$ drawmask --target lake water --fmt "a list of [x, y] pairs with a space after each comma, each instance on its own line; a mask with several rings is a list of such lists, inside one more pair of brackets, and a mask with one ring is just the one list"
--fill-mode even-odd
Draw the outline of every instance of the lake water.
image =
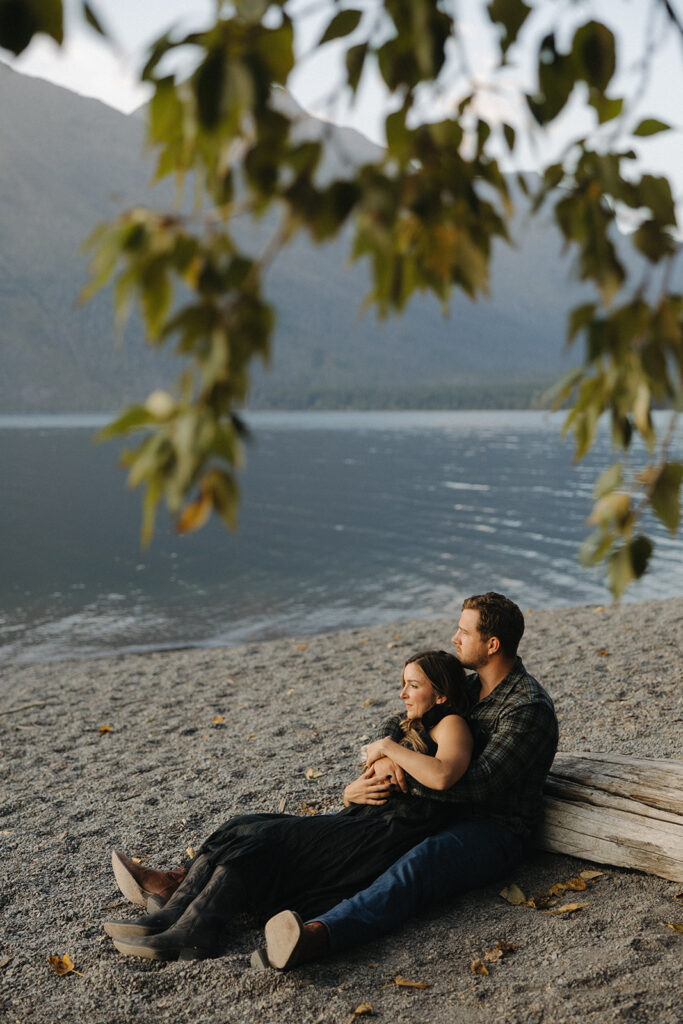
[[[242, 481], [243, 498], [239, 534], [231, 535], [215, 522], [196, 535], [177, 537], [161, 513], [153, 547], [144, 553], [139, 548], [140, 495], [126, 490], [115, 444], [93, 445], [93, 433], [104, 420], [93, 417], [0, 417], [0, 471], [4, 489], [0, 509], [0, 644], [4, 658], [21, 661], [191, 645], [213, 646], [282, 635], [299, 636], [343, 627], [456, 614], [464, 596], [487, 589], [502, 590], [526, 608], [606, 602], [610, 599], [598, 573], [582, 570], [575, 557], [586, 530], [594, 477], [612, 458], [606, 433], [583, 464], [573, 466], [571, 441], [560, 440], [561, 414], [490, 412], [264, 413], [248, 417], [254, 435]], [[657, 545], [652, 571], [627, 593], [630, 601], [683, 594], [683, 538], [672, 539], [658, 523], [648, 523]], [[683, 451], [680, 427], [674, 449]]]

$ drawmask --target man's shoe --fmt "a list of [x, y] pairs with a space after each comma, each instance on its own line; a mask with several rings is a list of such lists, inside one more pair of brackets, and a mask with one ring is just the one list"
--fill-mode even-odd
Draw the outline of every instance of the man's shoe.
[[167, 871], [160, 871], [148, 868], [133, 861], [121, 852], [114, 850], [112, 854], [112, 866], [117, 883], [124, 896], [133, 903], [146, 907], [148, 898], [158, 895], [164, 903], [171, 897], [187, 874], [187, 869], [181, 866]]
[[267, 922], [265, 928], [266, 950], [268, 960], [271, 966], [281, 970], [285, 970], [324, 956], [329, 951], [329, 933], [323, 922], [315, 921], [304, 924], [298, 913], [291, 911], [282, 911]]

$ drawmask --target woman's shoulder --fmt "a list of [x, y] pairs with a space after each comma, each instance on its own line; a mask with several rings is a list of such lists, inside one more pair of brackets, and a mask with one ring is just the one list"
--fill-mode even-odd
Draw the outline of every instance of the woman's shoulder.
[[422, 723], [425, 729], [430, 730], [440, 723], [440, 722], [449, 717], [462, 718], [463, 716], [451, 706], [446, 704], [437, 704], [424, 714], [422, 718]]

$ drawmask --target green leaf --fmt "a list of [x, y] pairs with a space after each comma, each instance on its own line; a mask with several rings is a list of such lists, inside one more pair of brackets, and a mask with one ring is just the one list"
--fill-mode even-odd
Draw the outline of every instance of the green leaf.
[[589, 91], [589, 104], [597, 111], [599, 124], [603, 124], [619, 116], [622, 112], [624, 102], [622, 98], [610, 98], [606, 96], [599, 90], [592, 88]]
[[648, 118], [641, 121], [632, 134], [638, 137], [647, 137], [661, 132], [670, 130], [671, 126], [666, 123], [654, 118]]
[[632, 243], [639, 251], [645, 255], [650, 262], [656, 263], [676, 250], [676, 244], [672, 236], [655, 220], [647, 220], [632, 234]]
[[616, 62], [615, 40], [613, 34], [603, 23], [591, 21], [577, 28], [572, 45], [572, 54], [581, 78], [590, 86], [594, 87], [601, 92], [605, 90], [615, 72]]
[[597, 309], [596, 303], [591, 302], [579, 305], [571, 310], [569, 317], [567, 337], [567, 343], [569, 344], [573, 342], [579, 332], [583, 330], [590, 324], [594, 317]]
[[680, 521], [680, 490], [683, 479], [683, 464], [679, 462], [671, 462], [664, 465], [658, 475], [651, 494], [650, 501], [651, 506], [656, 515], [672, 534], [676, 534]]
[[195, 79], [195, 86], [200, 124], [209, 132], [215, 129], [220, 119], [225, 79], [225, 56], [222, 48], [216, 47], [208, 53], [206, 58], [197, 71]]
[[501, 48], [504, 55], [515, 41], [519, 32], [531, 11], [531, 7], [521, 0], [491, 0], [487, 7], [489, 15], [491, 21], [502, 29], [501, 38]]
[[328, 25], [318, 45], [322, 45], [332, 40], [348, 35], [355, 30], [361, 20], [362, 12], [358, 10], [350, 9], [346, 9], [336, 13]]
[[594, 496], [598, 499], [620, 487], [622, 483], [623, 473], [623, 463], [616, 463], [604, 470], [599, 477], [594, 488]]
[[83, 6], [83, 13], [87, 23], [100, 35], [106, 38], [107, 34], [90, 3], [84, 1]]
[[155, 422], [154, 418], [144, 406], [134, 406], [126, 409], [113, 421], [100, 430], [96, 436], [96, 441], [103, 441], [144, 428]]
[[608, 561], [608, 576], [610, 588], [617, 600], [633, 580], [641, 577], [645, 572], [653, 550], [653, 545], [647, 537], [640, 535], [612, 553]]
[[511, 152], [514, 150], [516, 134], [515, 129], [511, 126], [508, 123], [503, 124], [503, 129], [504, 135], [508, 148]]
[[42, 33], [47, 34], [61, 45], [63, 41], [63, 12], [61, 0], [0, 0], [0, 46], [18, 55], [28, 46], [35, 34]]
[[346, 64], [348, 84], [352, 91], [356, 93], [362, 73], [365, 59], [368, 49], [368, 44], [364, 43], [351, 47], [346, 54]]

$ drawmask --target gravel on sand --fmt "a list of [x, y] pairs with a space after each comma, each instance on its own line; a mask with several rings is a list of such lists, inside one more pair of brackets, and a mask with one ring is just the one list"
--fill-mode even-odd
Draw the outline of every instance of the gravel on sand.
[[[114, 882], [109, 859], [114, 846], [155, 866], [173, 865], [231, 813], [284, 810], [302, 814], [339, 808], [343, 784], [357, 773], [360, 746], [383, 717], [397, 708], [401, 665], [410, 652], [426, 647], [447, 647], [455, 623], [442, 620], [410, 622], [219, 649], [189, 650], [4, 667], [0, 672], [2, 776], [0, 787], [0, 1018], [7, 1024], [173, 1022], [350, 1024], [364, 1003], [385, 1024], [499, 1024], [609, 1024], [681, 1024], [683, 936], [667, 925], [683, 921], [682, 884], [542, 852], [534, 853], [510, 879], [444, 902], [382, 940], [287, 973], [249, 968], [249, 954], [263, 936], [252, 921], [235, 930], [223, 958], [165, 964], [120, 956], [102, 930], [102, 919], [129, 912]], [[529, 610], [521, 654], [528, 668], [551, 691], [560, 719], [562, 750], [619, 752], [643, 757], [681, 757], [683, 598], [617, 606]], [[570, 894], [586, 906], [572, 914], [554, 916], [506, 902], [498, 895], [503, 883], [515, 883], [529, 896], [592, 866], [605, 873], [584, 893]], [[471, 964], [504, 940], [515, 950], [488, 966], [489, 975], [473, 973]], [[69, 954], [79, 975], [57, 976], [47, 957]], [[397, 986], [397, 975], [428, 987]]]

